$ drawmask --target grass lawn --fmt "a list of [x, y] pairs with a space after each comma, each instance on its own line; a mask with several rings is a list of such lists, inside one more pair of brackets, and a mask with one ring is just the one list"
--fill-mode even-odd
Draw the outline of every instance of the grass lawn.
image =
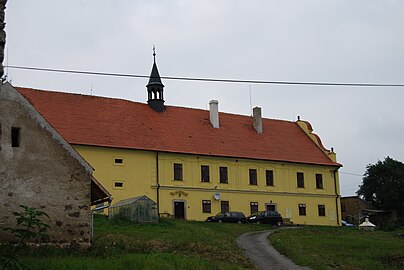
[[310, 227], [312, 226], [291, 230], [286, 230], [274, 232], [269, 238], [273, 246], [281, 253], [292, 259], [296, 263], [303, 266], [308, 266], [313, 269], [375, 269], [379, 270], [404, 269], [404, 265], [399, 264], [404, 262], [404, 238], [397, 237], [397, 234], [404, 234], [404, 228], [392, 232], [376, 231], [361, 231], [357, 228], [341, 227]]
[[225, 224], [185, 221], [181, 221], [173, 219], [163, 219], [157, 224], [137, 224], [121, 221], [111, 221], [101, 215], [95, 218], [95, 243], [91, 251], [60, 250], [52, 248], [47, 248], [24, 251], [19, 260], [33, 270], [40, 269], [95, 269], [99, 270], [106, 269], [110, 270], [119, 269], [191, 269], [195, 270], [204, 269], [249, 269], [253, 267], [237, 246], [235, 240], [241, 233], [257, 230], [269, 229], [269, 226], [252, 224]]

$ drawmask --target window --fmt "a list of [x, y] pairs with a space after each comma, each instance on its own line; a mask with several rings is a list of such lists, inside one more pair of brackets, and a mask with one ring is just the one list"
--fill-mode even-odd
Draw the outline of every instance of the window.
[[250, 213], [253, 214], [257, 212], [258, 212], [258, 202], [250, 202]]
[[221, 211], [222, 213], [230, 211], [229, 210], [229, 201], [221, 201]]
[[228, 183], [228, 172], [227, 167], [219, 167], [220, 181], [220, 183]]
[[297, 187], [302, 188], [304, 188], [304, 173], [300, 172], [297, 172]]
[[204, 182], [210, 182], [209, 167], [210, 166], [202, 165], [201, 168], [201, 181]]
[[318, 205], [318, 215], [321, 216], [325, 216], [325, 205]]
[[316, 188], [319, 189], [323, 189], [323, 181], [322, 174], [316, 174]]
[[205, 213], [211, 213], [211, 201], [209, 200], [203, 200], [202, 203], [202, 212]]
[[249, 169], [249, 179], [250, 185], [257, 185], [257, 170], [255, 169]]
[[123, 188], [124, 187], [124, 183], [121, 181], [115, 181], [114, 183], [114, 187], [117, 188]]
[[299, 215], [302, 216], [306, 216], [306, 204], [301, 204], [297, 205], [299, 206]]
[[183, 179], [183, 171], [182, 164], [178, 163], [174, 163], [174, 180], [177, 180], [182, 181]]
[[123, 158], [114, 158], [114, 164], [122, 165], [124, 162]]
[[273, 171], [271, 170], [266, 170], [266, 185], [269, 186], [274, 186]]
[[12, 147], [20, 147], [20, 139], [21, 135], [20, 132], [20, 128], [14, 127], [13, 127], [12, 126], [11, 131]]

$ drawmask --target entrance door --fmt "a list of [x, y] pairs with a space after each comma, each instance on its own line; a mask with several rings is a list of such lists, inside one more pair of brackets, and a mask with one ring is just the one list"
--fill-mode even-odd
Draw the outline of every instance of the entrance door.
[[185, 203], [182, 201], [174, 201], [174, 217], [178, 219], [185, 219]]
[[269, 211], [276, 211], [276, 204], [266, 204], [266, 210]]

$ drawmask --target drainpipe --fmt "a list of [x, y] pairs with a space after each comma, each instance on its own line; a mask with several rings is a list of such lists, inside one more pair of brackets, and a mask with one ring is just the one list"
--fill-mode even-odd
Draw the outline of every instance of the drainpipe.
[[159, 204], [160, 206], [159, 195], [159, 191], [160, 187], [159, 180], [159, 152], [156, 152], [156, 174], [157, 190], [157, 198], [156, 196], [157, 202], [157, 220], [159, 223], [159, 217], [160, 219], [159, 212], [160, 214], [159, 208], [160, 210]]
[[336, 198], [336, 210], [337, 220], [337, 224], [341, 223], [339, 221], [339, 212], [338, 208], [339, 210], [338, 200], [339, 196], [337, 186], [337, 181], [336, 174], [339, 169], [340, 168], [335, 168], [337, 169], [333, 170], [334, 176], [334, 183]]
[[94, 212], [97, 211], [105, 209], [110, 207], [112, 202], [112, 198], [108, 198], [108, 202], [107, 205], [102, 205], [104, 206], [97, 207], [92, 210], [91, 211], [91, 242], [93, 242], [94, 236]]

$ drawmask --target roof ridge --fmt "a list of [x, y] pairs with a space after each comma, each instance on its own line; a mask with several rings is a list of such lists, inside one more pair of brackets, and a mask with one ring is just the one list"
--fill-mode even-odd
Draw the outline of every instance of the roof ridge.
[[[45, 92], [49, 92], [57, 94], [71, 95], [92, 98], [97, 98], [110, 100], [114, 100], [125, 101], [130, 103], [134, 103], [147, 105], [147, 103], [140, 102], [118, 97], [108, 97], [95, 95], [91, 95], [78, 93], [74, 93], [55, 90], [38, 89], [34, 88], [24, 87], [18, 87], [18, 86], [15, 88], [37, 91]], [[196, 108], [190, 107], [171, 105], [166, 105], [166, 107], [171, 108], [177, 108], [191, 110], [195, 110], [200, 111], [209, 112], [209, 109]], [[245, 114], [241, 114], [233, 112], [220, 112], [219, 110], [219, 115], [226, 115], [251, 118], [253, 117]], [[284, 120], [280, 119], [268, 118], [263, 117], [262, 120], [278, 121], [292, 123], [294, 123], [294, 121]]]
[[93, 95], [78, 93], [67, 92], [55, 90], [37, 89], [38, 88], [21, 87], [17, 86], [14, 88], [25, 90], [29, 90], [45, 92], [49, 92], [57, 94], [71, 95], [78, 96], [94, 98], [109, 99], [126, 101], [136, 103], [147, 104], [141, 102], [128, 100], [128, 99], [112, 97], [107, 97], [103, 96]]

